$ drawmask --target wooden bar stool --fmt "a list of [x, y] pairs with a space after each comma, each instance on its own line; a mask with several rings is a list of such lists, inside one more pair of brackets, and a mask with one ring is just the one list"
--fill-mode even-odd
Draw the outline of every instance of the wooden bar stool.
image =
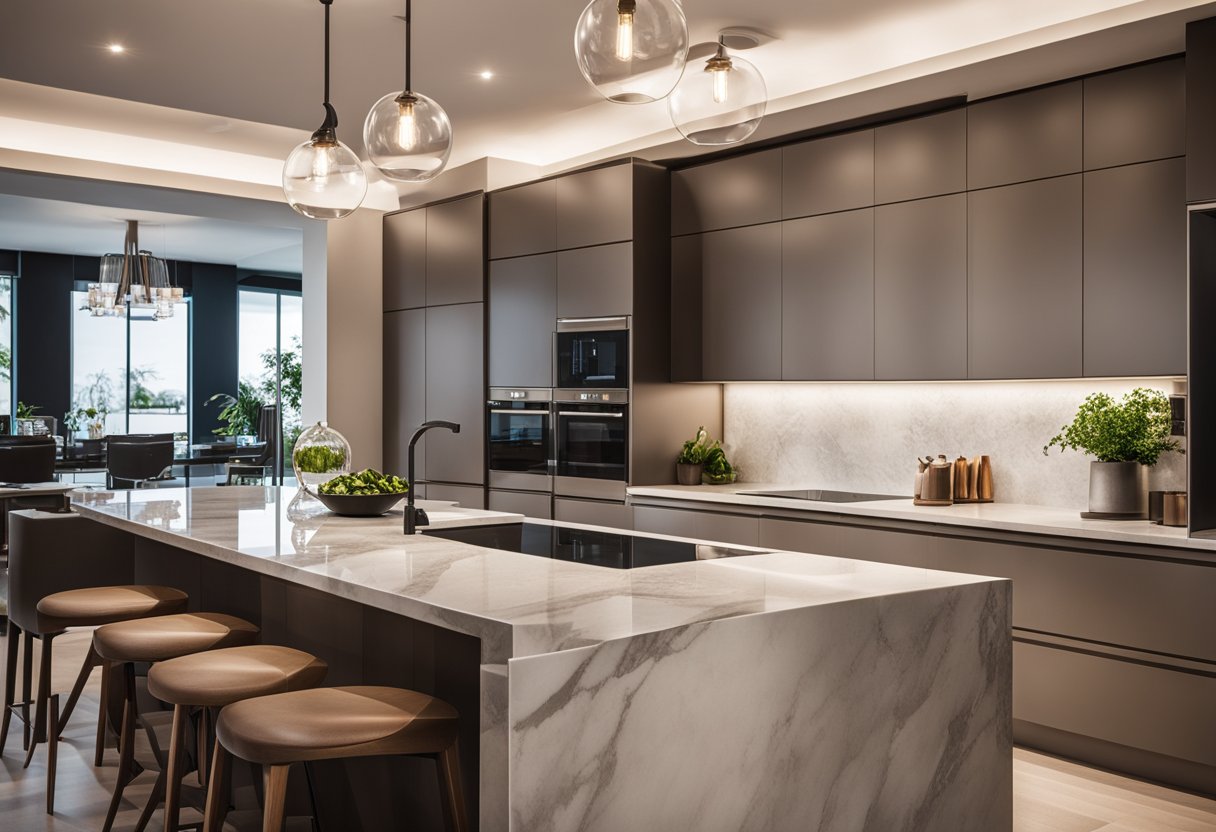
[[[56, 765], [55, 745], [94, 668], [104, 663], [91, 646], [60, 717], [57, 697], [51, 702], [52, 641], [71, 627], [89, 627], [183, 612], [189, 603], [187, 594], [175, 588], [151, 585], [128, 585], [76, 589], [50, 594], [38, 600], [32, 617], [22, 610], [14, 609], [8, 638], [3, 716], [0, 720], [0, 754], [5, 746], [12, 713], [19, 708], [22, 713], [24, 746], [27, 751], [23, 767], [29, 767], [38, 743], [47, 739], [48, 707], [55, 706], [55, 728], [50, 733], [47, 778], [47, 812], [53, 814]], [[94, 765], [100, 765], [105, 746], [106, 702], [109, 675], [107, 667], [103, 674]], [[41, 659], [33, 725], [29, 719], [30, 691], [33, 644], [35, 637], [41, 641]], [[14, 705], [19, 640], [24, 641], [23, 702]]]
[[451, 832], [465, 832], [467, 825], [458, 754], [458, 712], [449, 704], [421, 693], [397, 688], [364, 686], [324, 688], [279, 694], [233, 703], [220, 712], [205, 813], [204, 832], [220, 832], [227, 801], [221, 789], [233, 756], [264, 766], [265, 777], [263, 832], [278, 832], [282, 829], [288, 775], [291, 763], [370, 756], [397, 755], [424, 755], [436, 758], [447, 826]]
[[[159, 700], [174, 705], [172, 731], [165, 777], [164, 812], [166, 832], [176, 832], [180, 816], [181, 770], [186, 724], [191, 708], [221, 708], [249, 698], [313, 688], [322, 683], [328, 670], [326, 663], [307, 653], [287, 647], [268, 645], [254, 645], [215, 650], [176, 658], [154, 665], [148, 674], [148, 692]], [[207, 742], [204, 734], [199, 740], [197, 754], [200, 761], [205, 759]], [[161, 796], [154, 792], [144, 813], [149, 818]]]
[[[119, 746], [120, 755], [118, 776], [102, 832], [109, 832], [116, 816], [125, 787], [137, 774], [134, 756], [135, 725], [138, 718], [136, 700], [135, 663], [154, 663], [210, 650], [253, 644], [260, 630], [257, 626], [237, 617], [215, 613], [185, 613], [109, 624], [98, 628], [93, 635], [93, 648], [102, 660], [123, 665], [124, 679], [124, 704]], [[167, 774], [162, 770], [159, 780], [163, 780]]]

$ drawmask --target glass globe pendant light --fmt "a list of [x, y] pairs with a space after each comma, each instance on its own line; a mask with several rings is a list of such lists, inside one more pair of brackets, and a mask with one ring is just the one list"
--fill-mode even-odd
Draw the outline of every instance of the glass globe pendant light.
[[431, 98], [413, 91], [411, 85], [411, 50], [412, 0], [407, 0], [405, 17], [406, 39], [406, 62], [405, 85], [403, 92], [385, 94], [370, 110], [364, 123], [363, 136], [370, 160], [386, 178], [404, 182], [424, 182], [434, 178], [446, 167], [452, 147], [452, 126], [444, 109]]
[[591, 0], [580, 15], [575, 33], [575, 53], [579, 68], [588, 83], [610, 101], [629, 104], [648, 103], [665, 98], [680, 80], [687, 58], [689, 44], [686, 18], [678, 0]]
[[330, 10], [333, 0], [318, 0], [325, 8], [324, 102], [325, 120], [307, 141], [295, 148], [285, 161], [282, 178], [282, 186], [286, 199], [293, 209], [307, 217], [325, 220], [342, 218], [354, 212], [362, 202], [367, 192], [367, 177], [358, 156], [347, 146], [338, 140], [336, 134], [338, 119], [336, 111], [330, 102]]
[[716, 51], [699, 71], [690, 66], [668, 99], [669, 113], [675, 126], [688, 141], [700, 145], [727, 145], [744, 141], [755, 132], [766, 111], [767, 92], [763, 77], [751, 63], [741, 58], [729, 56], [723, 43], [720, 39]]

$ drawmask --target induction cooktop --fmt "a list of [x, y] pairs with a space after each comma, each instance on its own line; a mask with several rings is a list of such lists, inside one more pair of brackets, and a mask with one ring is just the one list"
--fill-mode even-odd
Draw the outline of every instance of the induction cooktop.
[[732, 556], [755, 554], [749, 551], [689, 542], [671, 540], [639, 534], [576, 528], [530, 522], [499, 525], [489, 525], [426, 531], [424, 535], [463, 542], [484, 547], [610, 568], [627, 569]]

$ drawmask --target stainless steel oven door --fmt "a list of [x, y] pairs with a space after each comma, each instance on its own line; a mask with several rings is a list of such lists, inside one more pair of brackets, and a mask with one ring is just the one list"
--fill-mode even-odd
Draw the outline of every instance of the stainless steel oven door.
[[487, 463], [490, 488], [551, 492], [554, 460], [550, 391], [491, 389], [491, 398], [487, 403]]
[[580, 404], [559, 402], [556, 406], [557, 461], [553, 492], [563, 496], [623, 500], [628, 476], [628, 404]]

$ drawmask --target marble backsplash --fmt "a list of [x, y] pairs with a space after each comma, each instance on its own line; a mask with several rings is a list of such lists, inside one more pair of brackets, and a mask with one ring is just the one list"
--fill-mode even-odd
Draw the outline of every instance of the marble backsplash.
[[[1016, 382], [902, 383], [725, 384], [723, 444], [743, 481], [787, 484], [793, 486], [911, 495], [917, 455], [945, 453], [949, 459], [987, 454], [992, 458], [996, 501], [1083, 509], [1087, 505], [1089, 456], [1054, 449], [1045, 457], [1041, 448], [1072, 418], [1080, 402], [1091, 392], [1103, 391], [1118, 396], [1140, 385], [1172, 393], [1177, 382], [1171, 378]], [[1185, 456], [1169, 452], [1150, 473], [1150, 489], [1185, 490]]]

